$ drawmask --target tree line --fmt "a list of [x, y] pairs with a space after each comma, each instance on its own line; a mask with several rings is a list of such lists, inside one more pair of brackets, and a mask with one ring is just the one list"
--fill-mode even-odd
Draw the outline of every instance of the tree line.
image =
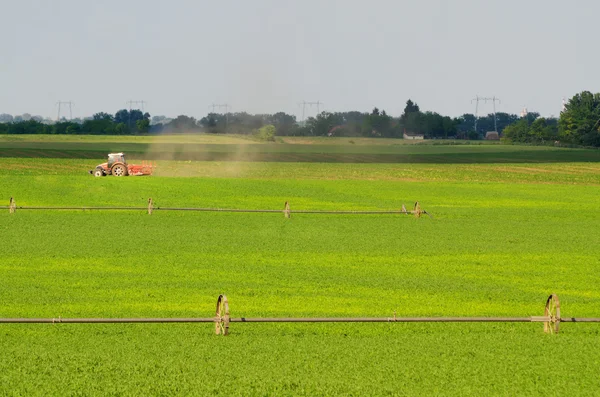
[[[52, 123], [33, 117], [24, 120], [0, 123], [0, 134], [83, 134], [106, 135], [122, 135], [145, 134], [150, 131], [150, 114], [144, 113], [140, 110], [131, 110], [123, 109], [118, 111], [113, 115], [108, 113], [102, 112], [94, 114], [93, 117], [83, 120], [62, 120]], [[0, 120], [5, 120], [9, 119], [10, 115], [2, 114]]]
[[417, 103], [408, 100], [401, 115], [395, 118], [377, 107], [369, 112], [352, 111], [342, 112], [322, 112], [299, 122], [295, 116], [281, 112], [273, 114], [251, 114], [244, 112], [210, 113], [199, 119], [184, 115], [171, 119], [161, 116], [152, 116], [139, 110], [122, 109], [113, 114], [100, 112], [85, 120], [66, 120], [50, 123], [38, 117], [14, 118], [10, 115], [0, 114], [0, 134], [87, 134], [114, 135], [204, 132], [218, 134], [253, 134], [260, 139], [272, 140], [274, 136], [328, 136], [401, 138], [406, 134], [420, 134], [429, 139], [483, 139], [487, 132], [497, 130], [505, 141], [532, 143], [562, 142], [580, 145], [600, 147], [600, 95], [585, 91], [569, 99], [559, 119], [540, 117], [539, 113], [531, 112], [521, 116], [502, 112], [480, 117], [468, 113], [454, 118], [430, 111], [422, 111]]

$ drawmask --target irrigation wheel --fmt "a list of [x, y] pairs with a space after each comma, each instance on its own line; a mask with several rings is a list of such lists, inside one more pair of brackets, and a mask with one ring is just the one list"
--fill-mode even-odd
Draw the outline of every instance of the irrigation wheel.
[[228, 301], [225, 295], [221, 294], [218, 298], [216, 308], [215, 327], [216, 335], [222, 335], [226, 336], [229, 332], [229, 327], [230, 317]]
[[550, 318], [550, 321], [544, 323], [544, 333], [554, 334], [559, 332], [560, 320], [560, 303], [557, 294], [553, 294], [548, 297], [545, 308], [544, 315], [545, 316]]
[[415, 217], [420, 218], [423, 211], [421, 209], [419, 202], [417, 202], [419, 201], [415, 202], [413, 213], [414, 213]]

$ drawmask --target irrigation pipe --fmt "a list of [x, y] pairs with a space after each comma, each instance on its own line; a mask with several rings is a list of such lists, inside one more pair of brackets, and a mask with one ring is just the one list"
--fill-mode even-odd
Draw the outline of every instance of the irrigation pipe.
[[407, 211], [403, 204], [402, 210], [343, 210], [339, 211], [331, 210], [291, 210], [287, 201], [283, 210], [259, 209], [208, 208], [182, 207], [161, 207], [153, 205], [152, 199], [148, 199], [148, 207], [128, 207], [118, 206], [112, 207], [90, 206], [86, 207], [72, 206], [17, 206], [12, 198], [9, 206], [0, 206], [0, 209], [8, 209], [12, 214], [18, 210], [79, 210], [84, 211], [88, 210], [93, 211], [148, 211], [148, 215], [155, 211], [179, 211], [202, 212], [217, 212], [240, 213], [283, 213], [287, 219], [293, 214], [320, 214], [343, 215], [379, 215], [394, 214], [413, 215], [419, 218], [423, 213], [431, 217], [427, 211], [421, 209], [417, 201], [413, 210]]
[[588, 318], [560, 317], [560, 305], [557, 295], [553, 294], [547, 298], [543, 316], [515, 317], [397, 317], [395, 313], [393, 317], [332, 317], [304, 318], [298, 317], [282, 318], [250, 318], [244, 317], [234, 318], [230, 317], [228, 300], [224, 294], [218, 297], [215, 317], [205, 318], [64, 318], [60, 317], [50, 318], [0, 318], [0, 324], [63, 323], [77, 324], [86, 323], [99, 323], [103, 324], [110, 323], [214, 323], [217, 335], [228, 335], [230, 323], [544, 323], [544, 333], [558, 333], [561, 322], [580, 323], [600, 323], [600, 318]]

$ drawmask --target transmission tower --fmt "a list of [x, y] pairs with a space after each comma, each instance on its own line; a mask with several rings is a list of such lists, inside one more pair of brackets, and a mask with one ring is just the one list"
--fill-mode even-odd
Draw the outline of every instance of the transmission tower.
[[129, 111], [132, 112], [130, 111], [134, 108], [134, 104], [135, 106], [139, 106], [138, 109], [140, 109], [144, 114], [144, 105], [148, 103], [147, 102], [143, 100], [138, 100], [136, 101], [132, 100], [131, 100], [126, 102], [129, 106]]
[[305, 110], [307, 105], [313, 107], [311, 106], [316, 106], [317, 108], [317, 115], [320, 114], [320, 106], [324, 104], [323, 103], [319, 101], [313, 102], [302, 101], [300, 105], [302, 105], [302, 123], [304, 123], [305, 119]]
[[125, 103], [129, 105], [128, 121], [128, 125], [130, 129], [131, 127], [131, 114], [133, 108], [134, 110], [134, 105], [140, 109], [143, 115], [144, 113], [144, 106], [147, 102], [143, 100], [130, 100]]
[[228, 120], [228, 114], [231, 109], [230, 105], [226, 103], [222, 104], [217, 104], [213, 103], [212, 105], [209, 105], [209, 108], [212, 108], [212, 113], [214, 114], [217, 108], [221, 111], [221, 109], [225, 109], [224, 110], [223, 114], [225, 118], [225, 130], [227, 130]]
[[231, 107], [230, 105], [226, 103], [224, 104], [217, 104], [214, 103], [208, 107], [211, 108], [212, 108], [212, 113], [215, 113], [216, 108], [221, 109], [225, 109], [224, 113], [222, 114], [227, 114]]
[[476, 98], [472, 99], [471, 102], [472, 104], [475, 100], [476, 105], [475, 114], [475, 120], [474, 124], [475, 132], [477, 132], [478, 110], [480, 101], [486, 103], [490, 100], [493, 104], [494, 126], [494, 128], [495, 132], [499, 132], [497, 130], [496, 106], [496, 102], [501, 103], [501, 100], [495, 97], [482, 97], [476, 96]]
[[61, 107], [64, 106], [68, 106], [69, 110], [69, 120], [72, 120], [72, 106], [74, 105], [72, 101], [64, 102], [66, 101], [60, 101], [60, 99], [57, 103], [58, 108], [57, 121], [60, 121], [61, 115]]

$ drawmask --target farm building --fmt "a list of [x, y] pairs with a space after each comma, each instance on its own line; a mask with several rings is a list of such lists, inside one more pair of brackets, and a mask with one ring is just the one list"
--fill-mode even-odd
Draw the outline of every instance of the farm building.
[[404, 131], [403, 136], [404, 139], [411, 140], [424, 140], [424, 135], [422, 134], [410, 133], [406, 133], [408, 132]]

